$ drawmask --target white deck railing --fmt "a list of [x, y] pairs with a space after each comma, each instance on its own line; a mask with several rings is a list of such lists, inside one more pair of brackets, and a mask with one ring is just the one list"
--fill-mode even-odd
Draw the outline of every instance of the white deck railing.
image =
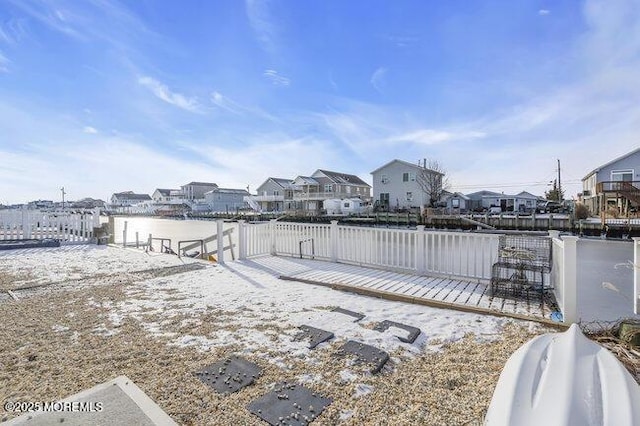
[[240, 221], [241, 258], [264, 254], [301, 256], [350, 264], [388, 269], [402, 272], [459, 277], [468, 279], [491, 280], [491, 266], [497, 257], [498, 235], [451, 232], [425, 231], [423, 226], [419, 226], [417, 230], [411, 230], [342, 226], [337, 225], [337, 221], [327, 224], [289, 223], [273, 221], [267, 224], [248, 224]]
[[93, 237], [93, 228], [99, 226], [99, 213], [96, 209], [91, 213], [73, 213], [64, 211], [52, 212], [43, 212], [36, 210], [0, 210], [0, 240], [45, 239], [50, 238], [59, 240], [64, 243], [80, 243], [89, 242]]

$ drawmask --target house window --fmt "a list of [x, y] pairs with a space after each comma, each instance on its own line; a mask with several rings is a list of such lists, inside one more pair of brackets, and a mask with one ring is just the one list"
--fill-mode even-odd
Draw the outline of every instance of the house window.
[[351, 193], [351, 188], [350, 186], [346, 186], [346, 193], [349, 194]]
[[324, 192], [332, 192], [333, 189], [332, 184], [325, 184], [324, 187]]
[[389, 182], [389, 178], [388, 175], [383, 174], [381, 177], [381, 183], [385, 184]]
[[408, 201], [412, 201], [413, 197], [413, 193], [411, 192], [406, 192], [406, 200]]
[[403, 182], [415, 181], [416, 179], [415, 173], [407, 172], [405, 173], [403, 173]]
[[621, 182], [628, 182], [633, 181], [633, 170], [615, 170], [611, 172], [611, 179], [612, 181]]
[[275, 190], [273, 194], [275, 196], [279, 196], [279, 191]]
[[459, 208], [460, 206], [460, 200], [456, 198], [455, 198], [453, 199], [452, 200], [452, 208]]

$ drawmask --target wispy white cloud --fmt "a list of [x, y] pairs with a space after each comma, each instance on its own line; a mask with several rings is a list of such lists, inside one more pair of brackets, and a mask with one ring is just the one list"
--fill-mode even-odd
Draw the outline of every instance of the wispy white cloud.
[[258, 107], [244, 105], [228, 97], [217, 91], [211, 93], [211, 101], [216, 107], [236, 115], [244, 117], [249, 115], [252, 116], [270, 121], [278, 121], [277, 118]]
[[0, 52], [0, 72], [5, 72], [5, 73], [9, 72], [9, 68], [8, 67], [10, 62], [8, 58], [6, 58], [2, 52], [1, 50]]
[[216, 91], [211, 94], [211, 100], [213, 104], [222, 109], [237, 115], [242, 115], [243, 108], [238, 104], [227, 97]]
[[201, 112], [199, 105], [196, 98], [191, 98], [179, 93], [171, 91], [166, 85], [151, 77], [147, 76], [143, 76], [138, 79], [139, 84], [149, 89], [155, 96], [164, 101], [179, 108], [192, 112]]
[[441, 130], [429, 129], [420, 129], [411, 132], [398, 135], [387, 138], [387, 141], [394, 143], [397, 142], [406, 142], [421, 145], [433, 145], [447, 142], [462, 141], [466, 141], [484, 138], [486, 134], [479, 131], [460, 131], [460, 132]]
[[541, 16], [545, 16], [550, 14], [551, 13], [550, 10], [546, 9], [540, 9], [538, 12], [539, 15]]
[[89, 126], [85, 126], [83, 129], [83, 132], [89, 134], [96, 134], [99, 132], [93, 127]]
[[277, 86], [290, 86], [290, 79], [278, 73], [278, 71], [271, 69], [266, 69], [263, 74], [271, 83]]
[[276, 42], [278, 30], [271, 12], [270, 1], [266, 0], [245, 0], [246, 11], [249, 22], [259, 42], [265, 51], [272, 54], [277, 53], [277, 44]]
[[10, 45], [14, 45], [21, 41], [25, 37], [27, 33], [25, 19], [21, 18], [12, 18], [4, 22], [0, 22], [0, 42], [6, 43]]
[[380, 67], [375, 70], [370, 79], [370, 82], [374, 89], [381, 93], [383, 92], [384, 87], [386, 83], [386, 77], [388, 69], [384, 67]]

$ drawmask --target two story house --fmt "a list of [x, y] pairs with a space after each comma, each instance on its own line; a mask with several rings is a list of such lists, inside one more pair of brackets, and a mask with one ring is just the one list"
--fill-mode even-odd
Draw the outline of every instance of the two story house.
[[218, 185], [214, 183], [202, 182], [192, 182], [181, 186], [181, 191], [183, 195], [184, 199], [191, 201], [196, 200], [203, 200], [206, 192], [216, 189]]
[[581, 202], [587, 206], [592, 214], [600, 214], [610, 209], [616, 209], [621, 214], [626, 215], [632, 210], [638, 210], [640, 206], [640, 147], [624, 155], [604, 164], [587, 174], [582, 180], [583, 190], [580, 197]]
[[419, 208], [430, 205], [430, 196], [420, 184], [419, 179], [419, 174], [430, 174], [435, 182], [444, 175], [439, 172], [431, 170], [419, 165], [396, 159], [394, 159], [370, 173], [373, 175], [373, 197], [376, 207], [382, 210], [390, 210]]
[[[292, 179], [282, 178], [270, 177], [257, 188], [257, 194], [250, 197], [250, 201], [258, 204], [260, 210], [268, 212], [283, 212], [291, 209], [291, 201], [293, 197], [293, 188]], [[286, 204], [284, 199], [288, 200]]]
[[355, 175], [339, 172], [318, 169], [310, 176], [298, 176], [292, 181], [293, 187], [292, 200], [294, 209], [309, 214], [318, 214], [323, 208], [323, 201], [331, 199], [349, 199], [356, 198], [361, 200], [365, 203], [371, 201], [371, 186]]

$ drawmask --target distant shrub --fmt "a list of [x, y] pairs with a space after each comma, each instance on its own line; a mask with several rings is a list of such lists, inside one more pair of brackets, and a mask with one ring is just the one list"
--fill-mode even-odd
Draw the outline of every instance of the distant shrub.
[[586, 219], [590, 216], [590, 214], [589, 210], [586, 205], [582, 204], [576, 204], [575, 209], [575, 218], [579, 220]]

